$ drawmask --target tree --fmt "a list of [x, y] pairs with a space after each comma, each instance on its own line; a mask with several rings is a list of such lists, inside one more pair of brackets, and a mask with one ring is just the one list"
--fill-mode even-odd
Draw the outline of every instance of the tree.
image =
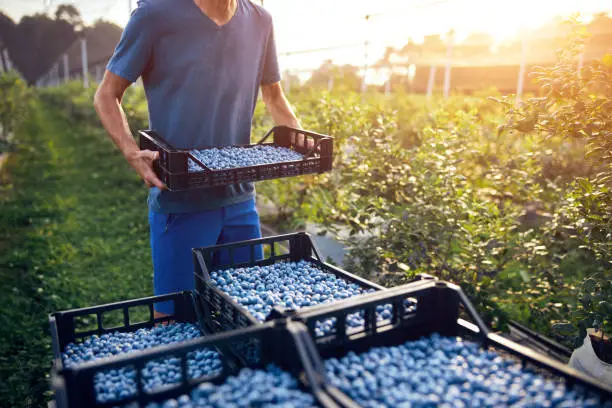
[[0, 12], [0, 36], [15, 66], [28, 82], [32, 84], [39, 78], [50, 70], [61, 54], [77, 40], [77, 31], [82, 30], [83, 24], [79, 11], [73, 5], [60, 5], [57, 9], [53, 18], [41, 13], [30, 16], [24, 16], [16, 25], [5, 15]]
[[494, 43], [492, 36], [486, 33], [473, 33], [467, 37], [463, 43], [459, 45], [459, 53], [463, 56], [469, 57], [474, 56], [485, 56], [489, 54]]
[[83, 27], [83, 21], [79, 11], [73, 5], [67, 4], [59, 5], [55, 13], [55, 20], [63, 20], [67, 22], [73, 26], [79, 32]]
[[0, 11], [0, 65], [3, 71], [7, 71], [7, 62], [4, 58], [3, 52], [5, 49], [9, 49], [9, 45], [14, 39], [15, 22], [8, 16]]
[[359, 90], [361, 82], [361, 79], [358, 73], [359, 68], [351, 65], [344, 65], [342, 66], [334, 65], [331, 60], [327, 60], [316, 70], [312, 74], [311, 78], [307, 81], [306, 86], [323, 87], [328, 87], [330, 77], [333, 81], [334, 87], [335, 89], [339, 88], [347, 90]]
[[447, 46], [446, 42], [442, 38], [440, 35], [429, 35], [424, 38], [423, 44], [421, 48], [423, 52], [430, 53], [442, 53], [446, 52]]

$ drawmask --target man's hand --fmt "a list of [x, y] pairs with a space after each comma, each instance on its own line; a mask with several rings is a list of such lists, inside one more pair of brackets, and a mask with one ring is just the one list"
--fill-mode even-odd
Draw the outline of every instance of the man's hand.
[[130, 84], [129, 81], [110, 72], [106, 71], [103, 79], [96, 92], [94, 99], [94, 105], [97, 112], [104, 127], [113, 141], [119, 148], [130, 164], [136, 171], [146, 184], [149, 187], [155, 186], [163, 190], [168, 189], [156, 175], [153, 169], [153, 161], [158, 159], [158, 152], [147, 150], [140, 150], [133, 137], [129, 128], [125, 114], [121, 106], [121, 100], [125, 91]]
[[148, 187], [152, 187], [154, 186], [165, 191], [166, 187], [162, 181], [156, 175], [153, 168], [153, 161], [159, 159], [159, 153], [149, 150], [139, 150], [126, 155], [127, 160], [143, 180]]

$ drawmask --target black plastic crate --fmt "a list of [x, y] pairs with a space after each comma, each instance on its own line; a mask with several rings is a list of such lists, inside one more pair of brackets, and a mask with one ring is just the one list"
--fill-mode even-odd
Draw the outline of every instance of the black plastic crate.
[[[173, 191], [222, 186], [245, 182], [254, 182], [264, 180], [327, 172], [332, 169], [333, 153], [333, 137], [285, 126], [276, 126], [269, 131], [257, 144], [276, 146], [289, 148], [305, 156], [302, 160], [284, 162], [229, 169], [210, 169], [191, 154], [190, 150], [173, 148], [160, 134], [152, 130], [140, 130], [140, 148], [159, 152], [159, 159], [154, 162], [154, 169], [161, 181], [165, 183], [169, 190]], [[205, 170], [194, 172], [188, 172], [188, 163], [190, 159]], [[264, 143], [272, 136], [272, 143]], [[256, 145], [245, 145], [244, 147], [252, 147]]]
[[[53, 388], [56, 394], [57, 408], [126, 406], [133, 407], [143, 407], [152, 402], [159, 402], [188, 393], [200, 384], [206, 382], [222, 384], [228, 376], [237, 374], [242, 367], [260, 369], [271, 363], [288, 372], [296, 378], [301, 389], [312, 394], [318, 404], [323, 407], [357, 407], [339, 391], [328, 385], [321, 360], [306, 329], [302, 324], [285, 320], [281, 320], [232, 332], [221, 333], [181, 343], [147, 350], [132, 354], [120, 355], [108, 360], [103, 367], [93, 363], [86, 363], [73, 370], [68, 371], [56, 370], [52, 378]], [[94, 389], [94, 377], [102, 369], [134, 369], [137, 376], [137, 392], [116, 402], [100, 403], [96, 401]], [[178, 358], [182, 369], [181, 379], [179, 383], [147, 391], [143, 389], [140, 379], [141, 372], [148, 362], [171, 357]], [[202, 349], [213, 349], [218, 351], [222, 362], [222, 369], [220, 373], [195, 379], [189, 379], [187, 374], [188, 354]], [[237, 363], [237, 355], [243, 364]]]
[[[195, 288], [197, 305], [200, 309], [204, 322], [209, 330], [215, 332], [240, 328], [261, 323], [244, 307], [240, 305], [213, 283], [210, 277], [210, 272], [219, 269], [268, 265], [279, 262], [295, 262], [306, 260], [325, 272], [331, 273], [349, 282], [358, 284], [365, 289], [383, 290], [385, 288], [322, 261], [309, 234], [303, 232], [295, 233], [202, 248], [193, 249], [195, 272]], [[247, 262], [238, 262], [234, 260], [234, 254], [238, 248], [249, 248], [250, 258]], [[259, 260], [255, 259], [255, 248], [259, 245], [269, 248], [269, 256]], [[224, 252], [230, 262], [226, 264], [215, 264]], [[280, 254], [278, 248], [285, 248]]]
[[[276, 317], [283, 315], [306, 325], [322, 358], [341, 357], [352, 351], [358, 353], [380, 346], [393, 346], [435, 333], [445, 336], [458, 336], [479, 342], [483, 347], [499, 351], [520, 361], [523, 365], [565, 381], [570, 388], [576, 385], [582, 386], [598, 395], [601, 401], [612, 401], [612, 388], [555, 360], [489, 331], [463, 291], [456, 285], [441, 281], [428, 279], [377, 292], [363, 295], [331, 304], [324, 304], [297, 311], [275, 310]], [[365, 317], [364, 325], [360, 330], [349, 329], [345, 323], [348, 316], [355, 313], [362, 313]], [[393, 308], [392, 318], [386, 321], [377, 321], [375, 311], [377, 306], [391, 304]], [[317, 337], [315, 329], [318, 322], [334, 319], [334, 330], [324, 336]], [[406, 307], [407, 301], [416, 307]]]
[[[64, 370], [63, 360], [61, 354], [69, 343], [74, 343], [91, 336], [114, 332], [134, 332], [142, 328], [150, 328], [157, 324], [172, 321], [179, 323], [193, 323], [198, 327], [202, 335], [206, 334], [195, 306], [194, 293], [189, 291], [118, 302], [85, 308], [56, 312], [49, 315], [49, 320], [54, 358], [54, 368]], [[154, 304], [163, 302], [174, 302], [174, 314], [160, 318], [154, 319]], [[121, 322], [110, 328], [105, 322], [105, 316], [118, 312], [121, 316]], [[149, 312], [145, 321], [134, 322], [133, 316], [136, 312], [136, 308], [144, 308]], [[79, 330], [78, 325], [86, 319], [92, 319], [96, 321], [88, 324], [88, 328]], [[94, 364], [103, 365], [105, 360], [95, 360]]]

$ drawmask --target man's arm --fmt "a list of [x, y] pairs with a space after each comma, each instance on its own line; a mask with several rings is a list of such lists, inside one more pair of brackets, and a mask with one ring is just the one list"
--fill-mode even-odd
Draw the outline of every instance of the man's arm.
[[154, 152], [149, 150], [140, 150], [132, 135], [124, 112], [121, 106], [121, 101], [125, 91], [130, 84], [128, 80], [114, 74], [107, 70], [104, 75], [103, 79], [96, 92], [94, 99], [94, 106], [102, 124], [113, 141], [118, 147], [130, 164], [149, 187], [154, 186], [164, 190], [166, 187], [156, 175], [153, 169], [153, 160], [158, 159], [158, 152]]
[[271, 114], [276, 124], [280, 125], [284, 125], [296, 128], [302, 128], [283, 92], [280, 82], [276, 82], [268, 85], [261, 85], [262, 93], [262, 98], [268, 110]]

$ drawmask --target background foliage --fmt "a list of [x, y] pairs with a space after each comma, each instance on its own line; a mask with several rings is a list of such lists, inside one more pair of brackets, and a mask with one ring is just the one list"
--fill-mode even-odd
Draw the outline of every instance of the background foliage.
[[[294, 88], [289, 96], [305, 128], [335, 136], [336, 153], [333, 173], [258, 183], [258, 194], [277, 211], [267, 221], [280, 229], [299, 230], [307, 222], [317, 223], [323, 232], [337, 235], [349, 248], [344, 268], [386, 285], [396, 285], [422, 271], [461, 284], [491, 326], [503, 330], [508, 319], [514, 319], [541, 333], [554, 336], [572, 347], [589, 326], [611, 333], [612, 201], [610, 169], [612, 57], [591, 63], [578, 71], [573, 56], [581, 48], [582, 35], [576, 35], [563, 50], [555, 67], [538, 70], [534, 78], [541, 87], [539, 95], [517, 106], [512, 99], [490, 94], [433, 99], [396, 92], [387, 97], [377, 93], [357, 94], [349, 90], [329, 92], [313, 87]], [[143, 296], [151, 293], [151, 268], [147, 236], [145, 188], [103, 132], [92, 108], [93, 89], [83, 90], [78, 82], [43, 90], [33, 90], [11, 74], [0, 77], [0, 124], [7, 135], [10, 131], [13, 150], [0, 176], [0, 274], [1, 306], [0, 325], [0, 406], [43, 406], [51, 358], [47, 324], [48, 312]], [[130, 87], [123, 103], [133, 131], [147, 127], [146, 101], [141, 87]], [[257, 104], [252, 138], [258, 139], [273, 125], [262, 104]]]

